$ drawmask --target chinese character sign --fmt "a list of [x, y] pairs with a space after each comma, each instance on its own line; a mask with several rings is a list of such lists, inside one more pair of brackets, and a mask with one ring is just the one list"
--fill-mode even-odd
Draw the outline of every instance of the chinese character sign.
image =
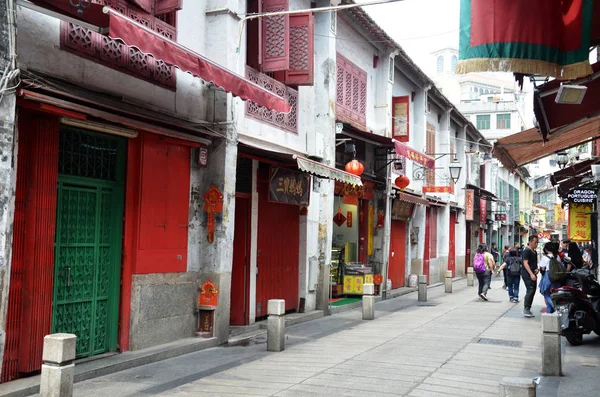
[[394, 142], [396, 154], [403, 156], [414, 162], [419, 164], [427, 168], [433, 169], [435, 166], [435, 159], [427, 155], [415, 150], [408, 146], [397, 141]]
[[498, 221], [506, 221], [507, 219], [507, 214], [503, 213], [504, 214], [495, 214], [495, 220]]
[[392, 111], [393, 115], [393, 133], [394, 139], [404, 142], [408, 141], [409, 133], [408, 125], [409, 125], [409, 96], [403, 96], [401, 97], [395, 97], [392, 99], [393, 105]]
[[465, 198], [465, 210], [466, 220], [469, 221], [473, 221], [474, 215], [474, 190], [472, 189], [466, 189]]
[[570, 240], [583, 242], [591, 240], [591, 213], [593, 210], [593, 204], [577, 204], [573, 203], [569, 205], [569, 236]]
[[280, 168], [271, 168], [271, 175], [269, 189], [269, 201], [302, 206], [308, 206], [310, 194], [310, 175], [301, 172]]
[[481, 223], [485, 223], [487, 218], [487, 203], [485, 199], [480, 199], [480, 221]]
[[453, 192], [453, 187], [451, 186], [423, 186], [422, 189], [423, 193], [445, 193], [452, 194]]

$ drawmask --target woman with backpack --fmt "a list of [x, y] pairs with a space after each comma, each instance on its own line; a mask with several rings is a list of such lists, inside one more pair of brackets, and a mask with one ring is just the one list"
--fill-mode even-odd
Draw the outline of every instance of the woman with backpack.
[[544, 254], [541, 260], [540, 269], [543, 275], [540, 284], [540, 293], [544, 296], [546, 304], [546, 313], [552, 313], [555, 311], [551, 297], [551, 290], [563, 286], [565, 269], [560, 261], [558, 253], [558, 243], [547, 242], [545, 245], [543, 250]]
[[514, 303], [518, 303], [520, 281], [521, 277], [521, 270], [523, 267], [523, 263], [522, 259], [518, 254], [517, 250], [513, 248], [509, 250], [505, 261], [495, 274], [498, 275], [502, 270], [505, 273], [507, 281], [507, 288], [510, 302]]
[[478, 247], [477, 252], [474, 258], [473, 269], [478, 279], [479, 286], [478, 287], [478, 294], [481, 299], [488, 301], [487, 294], [490, 287], [491, 278], [495, 264], [493, 257], [487, 250], [487, 246], [481, 243]]

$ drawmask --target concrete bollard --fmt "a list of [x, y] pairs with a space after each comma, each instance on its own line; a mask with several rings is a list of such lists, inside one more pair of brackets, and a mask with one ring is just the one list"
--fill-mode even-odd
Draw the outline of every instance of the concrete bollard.
[[448, 293], [452, 293], [452, 272], [453, 271], [449, 270], [445, 272], [445, 292]]
[[468, 267], [467, 270], [467, 285], [470, 286], [474, 286], [474, 274], [473, 267]]
[[363, 320], [373, 320], [375, 317], [375, 309], [374, 305], [375, 303], [374, 288], [374, 284], [363, 284], [362, 309], [362, 316]]
[[499, 397], [536, 397], [536, 383], [530, 378], [504, 377], [500, 383], [499, 388]]
[[427, 275], [419, 275], [418, 278], [418, 301], [422, 302], [426, 302], [427, 300]]
[[73, 362], [76, 356], [76, 335], [72, 334], [59, 333], [45, 336], [43, 348], [43, 362], [41, 370], [40, 385], [40, 397], [72, 397], [73, 393], [73, 386], [75, 370]]
[[542, 322], [542, 376], [562, 376], [562, 360], [561, 339], [560, 332], [561, 328], [559, 315], [555, 313], [551, 314], [543, 313], [541, 318]]
[[279, 299], [273, 299], [268, 301], [267, 337], [267, 351], [276, 352], [284, 351], [285, 337], [285, 300]]

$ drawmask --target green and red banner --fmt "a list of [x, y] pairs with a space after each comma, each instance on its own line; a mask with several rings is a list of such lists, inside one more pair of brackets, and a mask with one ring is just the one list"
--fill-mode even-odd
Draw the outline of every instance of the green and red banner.
[[574, 79], [591, 74], [592, 70], [588, 60], [591, 41], [594, 0], [461, 0], [459, 62], [457, 66], [457, 73], [463, 73], [489, 71], [501, 71], [528, 74], [537, 74], [563, 79]]

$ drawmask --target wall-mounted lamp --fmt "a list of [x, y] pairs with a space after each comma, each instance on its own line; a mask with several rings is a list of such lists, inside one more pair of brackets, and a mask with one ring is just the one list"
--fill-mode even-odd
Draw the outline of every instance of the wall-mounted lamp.
[[559, 168], [564, 169], [566, 166], [569, 160], [567, 153], [563, 151], [564, 152], [561, 152], [557, 153], [557, 158], [556, 160], [559, 167]]

